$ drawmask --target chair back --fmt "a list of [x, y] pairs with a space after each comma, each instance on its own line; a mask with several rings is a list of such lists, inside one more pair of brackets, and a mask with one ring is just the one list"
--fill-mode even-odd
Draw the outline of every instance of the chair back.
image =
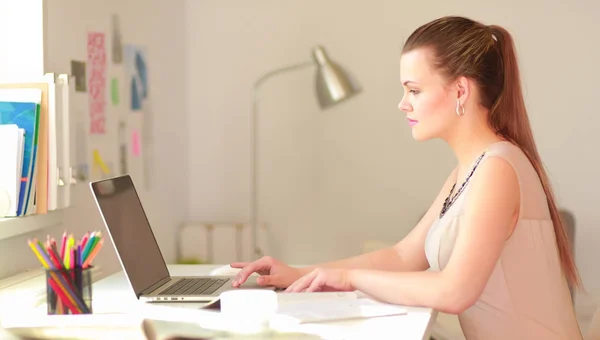
[[[570, 248], [573, 253], [573, 258], [575, 255], [575, 242], [576, 224], [576, 220], [573, 213], [570, 211], [565, 209], [563, 210], [559, 210], [560, 215], [564, 225], [569, 241]], [[569, 286], [570, 293], [572, 298], [573, 304], [575, 303], [574, 291], [573, 287]]]

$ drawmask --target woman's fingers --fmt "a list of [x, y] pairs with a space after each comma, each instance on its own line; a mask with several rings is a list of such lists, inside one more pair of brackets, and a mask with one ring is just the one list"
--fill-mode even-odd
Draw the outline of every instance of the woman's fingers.
[[319, 291], [324, 284], [325, 282], [324, 276], [322, 275], [317, 275], [315, 278], [306, 289], [306, 292], [314, 292]]
[[287, 288], [285, 292], [301, 292], [308, 288], [309, 286], [317, 275], [318, 274], [317, 270], [313, 270], [313, 271], [306, 275], [300, 278]]
[[250, 263], [248, 262], [234, 262], [229, 265], [233, 268], [242, 268], [248, 265]]
[[247, 264], [240, 270], [234, 279], [232, 283], [233, 287], [238, 287], [244, 283], [250, 275], [255, 272], [264, 273], [269, 273], [272, 263], [272, 259], [268, 257], [263, 257], [263, 258]]

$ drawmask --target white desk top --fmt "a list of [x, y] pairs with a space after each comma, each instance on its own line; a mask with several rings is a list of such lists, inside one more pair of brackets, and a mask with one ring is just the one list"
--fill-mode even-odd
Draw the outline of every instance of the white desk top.
[[[396, 338], [421, 340], [429, 338], [436, 313], [430, 308], [407, 307], [408, 314], [404, 315], [380, 317], [322, 323], [304, 324], [297, 326], [293, 329], [300, 332], [313, 334], [323, 338], [348, 339], [383, 339]], [[138, 301], [128, 283], [122, 270], [95, 283], [93, 287], [93, 308], [95, 314], [114, 313], [125, 313], [139, 307], [143, 303]], [[208, 275], [212, 270], [222, 266], [208, 265], [170, 265], [169, 269], [172, 276]], [[163, 306], [173, 306], [198, 309], [204, 304], [199, 303], [164, 303]], [[44, 313], [45, 305], [35, 309], [40, 313]], [[4, 335], [1, 330], [0, 335]]]

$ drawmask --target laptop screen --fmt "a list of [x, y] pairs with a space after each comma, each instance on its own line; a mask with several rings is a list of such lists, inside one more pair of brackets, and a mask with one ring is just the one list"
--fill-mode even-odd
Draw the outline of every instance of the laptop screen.
[[97, 204], [124, 270], [134, 290], [137, 297], [146, 289], [160, 280], [170, 275], [141, 203], [130, 176], [127, 175], [90, 183], [96, 200]]

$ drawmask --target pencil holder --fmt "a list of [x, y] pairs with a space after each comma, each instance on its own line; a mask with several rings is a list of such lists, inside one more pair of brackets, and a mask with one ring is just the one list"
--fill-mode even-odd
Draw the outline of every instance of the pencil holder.
[[46, 284], [47, 312], [49, 315], [54, 314], [92, 314], [92, 267], [86, 268], [62, 269], [46, 269]]

